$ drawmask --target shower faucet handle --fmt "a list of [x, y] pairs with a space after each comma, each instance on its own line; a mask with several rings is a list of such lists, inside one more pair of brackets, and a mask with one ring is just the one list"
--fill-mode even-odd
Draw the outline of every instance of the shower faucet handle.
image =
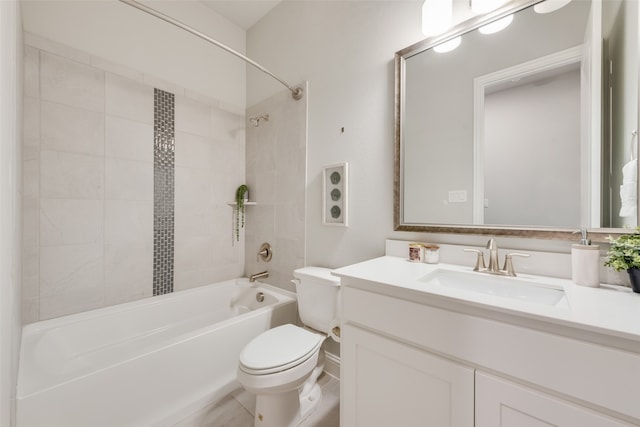
[[271, 261], [273, 254], [273, 250], [270, 244], [266, 242], [261, 245], [257, 254], [257, 261], [263, 260], [261, 261], [267, 262]]

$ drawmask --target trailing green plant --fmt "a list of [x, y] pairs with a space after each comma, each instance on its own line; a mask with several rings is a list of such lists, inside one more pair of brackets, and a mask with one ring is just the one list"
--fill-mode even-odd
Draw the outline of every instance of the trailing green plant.
[[236, 193], [235, 200], [236, 204], [235, 215], [235, 233], [236, 241], [239, 241], [240, 235], [240, 228], [244, 228], [245, 224], [245, 214], [244, 195], [248, 192], [248, 188], [244, 183], [237, 188]]
[[608, 258], [605, 262], [605, 266], [614, 268], [615, 271], [628, 270], [634, 268], [640, 268], [640, 227], [637, 227], [634, 232], [635, 233], [622, 235], [616, 238], [609, 237], [610, 243], [610, 247], [607, 254]]

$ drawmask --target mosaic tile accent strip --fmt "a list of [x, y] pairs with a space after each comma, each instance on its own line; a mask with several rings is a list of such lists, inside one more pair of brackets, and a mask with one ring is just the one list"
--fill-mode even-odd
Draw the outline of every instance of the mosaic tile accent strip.
[[153, 295], [160, 295], [173, 292], [174, 268], [174, 205], [175, 183], [174, 177], [175, 157], [175, 99], [174, 94], [155, 88], [154, 93], [154, 244], [153, 267]]

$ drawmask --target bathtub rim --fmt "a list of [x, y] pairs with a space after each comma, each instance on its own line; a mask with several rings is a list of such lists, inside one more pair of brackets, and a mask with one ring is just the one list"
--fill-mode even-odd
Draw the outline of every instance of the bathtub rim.
[[73, 323], [90, 318], [94, 319], [119, 312], [129, 311], [141, 305], [150, 306], [162, 304], [173, 298], [185, 297], [192, 294], [203, 292], [209, 288], [223, 283], [234, 282], [236, 286], [251, 288], [262, 288], [268, 290], [277, 300], [277, 304], [287, 301], [290, 299], [297, 300], [295, 293], [273, 285], [258, 281], [249, 283], [249, 279], [245, 277], [229, 279], [192, 288], [176, 291], [161, 295], [146, 297], [135, 300], [70, 314], [42, 320], [26, 324], [22, 326], [22, 337], [42, 330]]

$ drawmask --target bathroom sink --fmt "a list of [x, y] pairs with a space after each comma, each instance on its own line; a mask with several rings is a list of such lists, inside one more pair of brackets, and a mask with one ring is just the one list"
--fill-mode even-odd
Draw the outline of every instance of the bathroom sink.
[[565, 295], [562, 287], [514, 277], [507, 277], [476, 272], [464, 272], [439, 269], [417, 280], [432, 286], [436, 286], [449, 289], [453, 289], [512, 299], [527, 302], [552, 306], [557, 305]]

